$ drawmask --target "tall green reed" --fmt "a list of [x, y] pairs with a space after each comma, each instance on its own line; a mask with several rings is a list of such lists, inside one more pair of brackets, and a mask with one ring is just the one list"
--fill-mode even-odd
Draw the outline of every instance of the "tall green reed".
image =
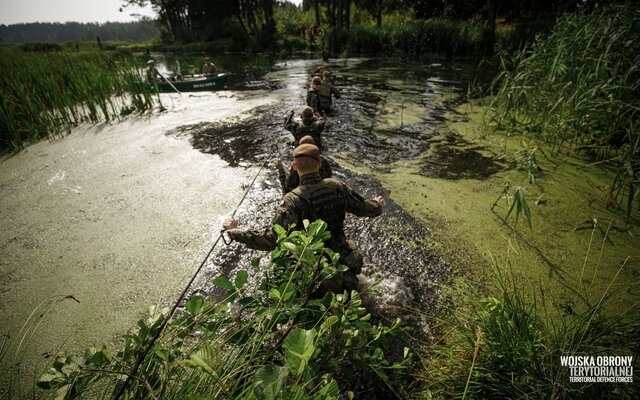
[[0, 89], [3, 93], [0, 102], [0, 145], [14, 151], [22, 148], [25, 142], [58, 135], [76, 125], [85, 121], [95, 123], [102, 121], [110, 121], [134, 110], [140, 111], [149, 110], [153, 105], [152, 88], [144, 83], [138, 69], [139, 63], [130, 58], [121, 58], [104, 52], [83, 52], [27, 53], [11, 48], [3, 48], [0, 57], [0, 70], [6, 72], [0, 76]]
[[[633, 384], [577, 383], [569, 381], [569, 368], [561, 366], [561, 356], [635, 355], [640, 347], [637, 335], [640, 324], [637, 319], [638, 304], [630, 304], [626, 310], [607, 310], [616, 294], [610, 290], [625, 262], [597, 301], [574, 305], [571, 311], [558, 316], [552, 309], [557, 302], [542, 289], [536, 294], [535, 287], [524, 286], [511, 271], [494, 267], [496, 286], [491, 296], [480, 294], [476, 283], [463, 283], [453, 289], [460, 302], [440, 320], [438, 328], [443, 334], [438, 343], [426, 346], [422, 359], [425, 366], [420, 378], [424, 383], [424, 392], [427, 398], [464, 398], [483, 399], [498, 398], [521, 399], [628, 399], [635, 398], [637, 388]], [[578, 284], [574, 289], [578, 291], [585, 289]]]
[[538, 137], [551, 144], [556, 154], [560, 150], [589, 152], [600, 162], [604, 161], [616, 166], [616, 176], [609, 189], [615, 202], [624, 207], [629, 215], [637, 198], [640, 170], [640, 133], [637, 129], [640, 116], [640, 8], [626, 5], [601, 8], [588, 15], [573, 14], [560, 18], [549, 36], [540, 36], [531, 48], [526, 48], [511, 60], [502, 59], [502, 69], [492, 84], [491, 119], [503, 126], [521, 129], [525, 134]]

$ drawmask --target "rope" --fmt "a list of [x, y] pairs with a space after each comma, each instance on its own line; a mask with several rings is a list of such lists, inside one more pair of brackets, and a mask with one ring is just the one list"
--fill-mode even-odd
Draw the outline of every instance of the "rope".
[[[214, 243], [196, 271], [193, 275], [173, 306], [170, 312], [157, 330], [154, 336], [143, 353], [138, 358], [132, 370], [114, 398], [114, 400], [119, 400], [124, 393], [127, 387], [137, 372], [144, 359], [155, 344], [155, 342], [159, 339], [160, 335], [166, 326], [167, 322], [171, 319], [179, 305], [184, 298], [195, 279], [211, 255], [215, 247], [223, 236], [224, 231], [221, 231]], [[251, 183], [245, 192], [244, 195], [230, 217], [234, 217], [239, 208], [248, 195], [256, 180], [269, 161], [265, 161], [254, 177]]]

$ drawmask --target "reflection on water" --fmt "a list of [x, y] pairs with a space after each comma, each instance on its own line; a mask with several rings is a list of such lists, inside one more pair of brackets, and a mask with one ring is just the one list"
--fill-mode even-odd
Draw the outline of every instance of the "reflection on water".
[[[390, 174], [394, 162], [419, 159], [423, 165], [421, 173], [447, 179], [484, 178], [503, 168], [475, 150], [464, 150], [460, 138], [441, 136], [439, 130], [447, 112], [462, 102], [468, 80], [472, 79], [474, 71], [463, 66], [439, 64], [423, 65], [374, 60], [346, 60], [331, 64], [336, 86], [342, 93], [341, 99], [335, 101], [336, 113], [329, 118], [325, 136], [328, 147], [326, 154], [334, 164], [334, 174], [368, 198], [381, 194], [388, 200], [383, 216], [373, 219], [346, 217], [347, 236], [355, 240], [367, 260], [361, 279], [364, 285], [379, 276], [385, 280], [380, 287], [383, 296], [370, 305], [383, 312], [394, 315], [404, 315], [409, 325], [426, 330], [407, 309], [433, 310], [438, 298], [438, 286], [450, 273], [449, 267], [425, 246], [429, 233], [429, 227], [424, 226], [391, 200], [388, 193], [375, 178], [353, 172], [341, 166], [341, 160], [349, 160], [349, 165], [359, 165], [367, 170]], [[238, 211], [240, 227], [255, 228], [268, 226], [282, 194], [272, 162], [276, 157], [290, 162], [292, 136], [282, 127], [285, 113], [293, 106], [298, 112], [304, 105], [305, 85], [317, 63], [303, 61], [277, 64], [254, 85], [287, 92], [286, 100], [272, 105], [255, 108], [243, 118], [221, 122], [184, 126], [171, 133], [179, 136], [188, 137], [194, 147], [203, 152], [218, 155], [232, 166], [245, 168], [266, 163], [267, 168]], [[202, 284], [221, 272], [233, 275], [238, 268], [249, 269], [250, 257], [263, 253], [249, 250], [237, 243], [218, 251], [209, 265], [209, 275]]]

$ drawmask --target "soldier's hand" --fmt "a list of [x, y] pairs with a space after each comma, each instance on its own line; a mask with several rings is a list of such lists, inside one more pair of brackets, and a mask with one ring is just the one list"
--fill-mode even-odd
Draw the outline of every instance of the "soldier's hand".
[[237, 228], [237, 221], [232, 217], [227, 219], [223, 222], [223, 228], [226, 230], [234, 229]]
[[377, 202], [382, 207], [384, 207], [386, 203], [385, 199], [381, 196], [378, 196], [374, 198], [373, 201]]
[[281, 160], [279, 159], [278, 158], [275, 162], [275, 168], [278, 170], [283, 169], [283, 165]]

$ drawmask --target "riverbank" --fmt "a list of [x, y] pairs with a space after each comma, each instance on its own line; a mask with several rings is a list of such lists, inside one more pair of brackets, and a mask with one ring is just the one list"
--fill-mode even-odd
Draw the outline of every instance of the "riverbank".
[[[424, 224], [433, 228], [424, 243], [451, 266], [454, 276], [442, 289], [450, 301], [441, 303], [441, 310], [433, 320], [438, 332], [436, 342], [425, 345], [425, 370], [418, 373], [425, 384], [425, 394], [460, 396], [467, 376], [475, 382], [482, 372], [473, 372], [476, 358], [485, 360], [485, 366], [475, 365], [476, 370], [491, 369], [493, 357], [497, 357], [497, 366], [513, 374], [520, 369], [527, 372], [516, 374], [515, 381], [476, 386], [479, 391], [495, 390], [504, 395], [509, 385], [517, 392], [528, 379], [544, 391], [557, 387], [599, 396], [608, 391], [608, 398], [627, 398], [634, 388], [624, 384], [590, 387], [567, 383], [569, 372], [559, 368], [558, 354], [575, 351], [597, 351], [601, 354], [633, 354], [638, 348], [638, 339], [626, 329], [637, 320], [640, 295], [639, 276], [640, 252], [636, 211], [633, 224], [627, 224], [623, 210], [606, 208], [604, 195], [615, 173], [582, 157], [562, 155], [547, 159], [539, 149], [537, 161], [542, 170], [532, 184], [528, 172], [517, 169], [509, 157], [522, 148], [522, 140], [482, 126], [482, 106], [465, 104], [452, 113], [432, 141], [429, 153], [408, 162], [393, 163], [388, 173], [376, 175], [391, 194], [391, 198]], [[532, 228], [523, 214], [515, 225], [515, 212], [505, 221], [509, 205], [502, 194], [505, 182], [510, 183], [512, 196], [516, 185], [524, 188], [531, 212]], [[424, 175], [425, 167], [442, 157], [470, 164], [452, 175], [463, 179], [443, 179]], [[482, 156], [501, 159], [502, 171], [482, 179]], [[497, 331], [482, 331], [489, 319]], [[541, 150], [550, 155], [551, 151], [541, 144]], [[528, 327], [519, 325], [528, 319]], [[536, 145], [530, 141], [530, 151]]]
[[[624, 268], [609, 290], [620, 291], [619, 306], [630, 305], [640, 300], [640, 289], [637, 284], [640, 254], [637, 224], [628, 224], [623, 211], [605, 207], [605, 192], [614, 174], [583, 157], [560, 154], [552, 158], [550, 150], [541, 144], [536, 160], [541, 170], [534, 183], [529, 183], [528, 172], [516, 168], [510, 160], [527, 140], [482, 126], [482, 106], [466, 104], [458, 108], [458, 114], [450, 116], [439, 137], [433, 138], [434, 146], [426, 159], [438, 154], [438, 141], [458, 140], [460, 152], [477, 151], [486, 155], [501, 157], [504, 170], [486, 179], [441, 180], [421, 176], [415, 169], [425, 160], [417, 160], [412, 164], [398, 164], [393, 174], [381, 175], [381, 180], [396, 196], [391, 196], [414, 215], [435, 225], [429, 247], [451, 261], [454, 269], [482, 282], [493, 282], [493, 265], [511, 271], [519, 282], [566, 311], [597, 302], [623, 264]], [[524, 214], [515, 225], [515, 212], [505, 221], [509, 205], [502, 197], [492, 211], [492, 206], [500, 196], [505, 182], [524, 188], [532, 217], [532, 227], [528, 228]], [[407, 178], [417, 190], [408, 196], [400, 189], [406, 186]], [[418, 207], [412, 199], [416, 197], [423, 199]], [[529, 151], [539, 144], [530, 141]]]

